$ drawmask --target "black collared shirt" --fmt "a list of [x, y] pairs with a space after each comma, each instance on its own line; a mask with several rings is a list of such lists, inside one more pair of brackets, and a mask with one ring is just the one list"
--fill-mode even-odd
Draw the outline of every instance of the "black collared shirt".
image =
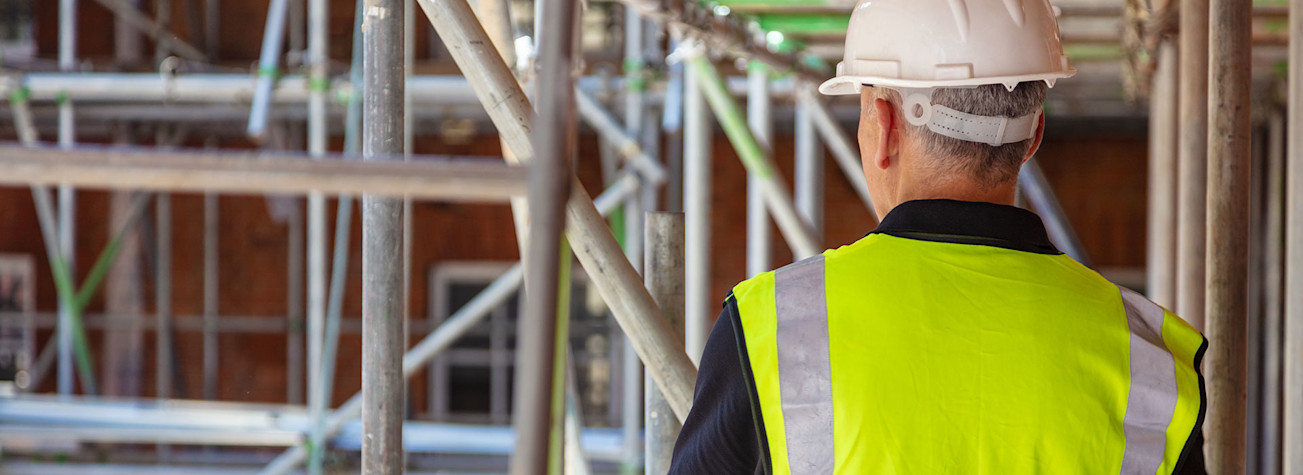
[[[708, 340], [702, 357], [694, 394], [694, 405], [685, 422], [674, 449], [670, 474], [764, 474], [772, 472], [757, 392], [751, 382], [750, 365], [735, 298], [730, 294]], [[999, 204], [945, 200], [918, 200], [900, 204], [889, 213], [871, 234], [878, 233], [909, 239], [989, 246], [1043, 254], [1061, 254], [1050, 242], [1040, 217], [1027, 210]], [[1205, 474], [1202, 451], [1203, 439], [1200, 430], [1187, 443], [1175, 474]]]

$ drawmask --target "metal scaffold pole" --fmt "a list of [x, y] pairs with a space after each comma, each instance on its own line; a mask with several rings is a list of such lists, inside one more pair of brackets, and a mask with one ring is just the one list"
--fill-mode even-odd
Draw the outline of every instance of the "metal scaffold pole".
[[247, 130], [248, 136], [257, 142], [263, 140], [270, 111], [271, 97], [275, 84], [280, 74], [278, 66], [282, 49], [288, 0], [270, 0], [257, 72], [258, 78], [251, 108]]
[[[654, 212], [646, 215], [645, 282], [673, 329], [681, 333], [684, 328], [684, 251], [684, 213]], [[669, 471], [673, 447], [681, 426], [658, 387], [648, 378], [646, 385], [646, 419], [645, 474], [663, 474]]]
[[217, 57], [220, 50], [220, 44], [221, 4], [221, 0], [203, 0], [204, 4], [204, 25], [203, 29], [204, 41], [203, 43], [208, 57]]
[[1147, 297], [1166, 308], [1173, 308], [1175, 300], [1177, 221], [1176, 217], [1177, 189], [1178, 99], [1177, 50], [1171, 39], [1163, 42], [1158, 51], [1157, 68], [1153, 76], [1150, 97], [1148, 210], [1147, 286]]
[[824, 229], [824, 215], [825, 157], [815, 128], [813, 114], [809, 103], [798, 99], [795, 104], [795, 152], [794, 195], [795, 203], [803, 218], [807, 220], [819, 241], [823, 243]]
[[[362, 201], [363, 237], [362, 250], [363, 254], [362, 419], [363, 423], [362, 472], [370, 474], [397, 474], [403, 471], [402, 424], [403, 420], [404, 388], [401, 366], [403, 351], [406, 347], [403, 335], [402, 271], [401, 254], [402, 228], [401, 198], [364, 195]], [[363, 11], [363, 70], [365, 86], [363, 108], [363, 161], [392, 160], [403, 153], [403, 10], [402, 0], [366, 0]]]
[[530, 165], [529, 198], [530, 230], [526, 263], [526, 290], [516, 370], [515, 415], [516, 444], [511, 459], [511, 472], [516, 475], [539, 473], [550, 466], [553, 398], [559, 288], [558, 277], [564, 225], [566, 221], [565, 202], [570, 193], [570, 164], [576, 130], [574, 92], [574, 42], [578, 36], [572, 27], [577, 9], [576, 0], [546, 0], [543, 5], [541, 23], [550, 33], [539, 40], [541, 66], [538, 78], [539, 116], [545, 118], [533, 132], [536, 157]]
[[[174, 363], [174, 353], [172, 289], [173, 228], [172, 197], [171, 193], [156, 193], [155, 198], [154, 243], [156, 247], [154, 280], [155, 314], [155, 356], [156, 360], [155, 379], [156, 384], [155, 397], [159, 399], [172, 398]], [[179, 140], [181, 134], [177, 133], [165, 139], [163, 133], [159, 133], [159, 142], [164, 142], [169, 149]]]
[[141, 44], [139, 32], [131, 26], [127, 17], [133, 15], [144, 17], [140, 10], [141, 4], [140, 0], [98, 0], [98, 2], [113, 11], [117, 5], [114, 21], [114, 34], [113, 43], [115, 64], [119, 67], [128, 68], [136, 65], [140, 62]]
[[[475, 14], [480, 21], [498, 56], [508, 65], [516, 65], [517, 61], [513, 36], [510, 0], [476, 0]], [[523, 256], [526, 251], [528, 232], [528, 207], [524, 197], [517, 197], [512, 200], [512, 211], [519, 252]], [[518, 163], [519, 159], [514, 155], [514, 151], [505, 137], [500, 136], [499, 140], [506, 160], [512, 163]], [[518, 71], [523, 76], [533, 72]]]
[[219, 347], [218, 328], [220, 263], [218, 259], [219, 255], [220, 223], [220, 196], [214, 193], [208, 193], [203, 196], [203, 239], [202, 292], [203, 329], [202, 344], [202, 399], [212, 400], [218, 397], [218, 383]]
[[1204, 329], [1205, 293], [1204, 264], [1206, 243], [1205, 226], [1207, 173], [1208, 87], [1208, 28], [1209, 0], [1180, 0], [1180, 25], [1178, 66], [1180, 133], [1178, 152], [1178, 211], [1176, 313], [1198, 329]]
[[270, 193], [303, 194], [318, 191], [334, 194], [364, 193], [387, 196], [411, 196], [423, 199], [454, 201], [499, 201], [524, 194], [524, 171], [522, 167], [486, 161], [424, 156], [410, 162], [386, 163], [380, 167], [334, 157], [323, 160], [309, 160], [288, 155], [244, 152], [155, 152], [89, 147], [62, 150], [42, 147], [17, 147], [0, 145], [0, 183], [23, 185], [33, 184], [44, 185], [62, 182], [87, 187], [192, 192], [261, 194]]
[[155, 397], [159, 399], [172, 398], [171, 392], [173, 377], [172, 288], [172, 216], [171, 195], [167, 193], [156, 194], [155, 237], [156, 252], [155, 265], [155, 302], [156, 324], [155, 330], [156, 380]]
[[[1303, 65], [1298, 61], [1290, 61], [1288, 67], [1288, 105], [1285, 136], [1287, 140], [1285, 169], [1286, 173], [1285, 263], [1284, 316], [1284, 349], [1282, 357], [1284, 367], [1282, 473], [1292, 475], [1303, 474]], [[1303, 58], [1303, 36], [1297, 32], [1303, 31], [1303, 0], [1290, 0], [1289, 31], [1295, 33], [1290, 35], [1289, 58]]]
[[[57, 390], [59, 394], [67, 396], [73, 394], [73, 303], [62, 297], [59, 302], [60, 322], [57, 341], [58, 353]], [[76, 276], [75, 231], [73, 227], [75, 220], [75, 191], [70, 185], [60, 185], [58, 191], [57, 233], [59, 250], [70, 277]], [[59, 69], [65, 73], [76, 70], [77, 15], [77, 0], [59, 0]], [[73, 104], [66, 94], [61, 94], [58, 103], [58, 142], [61, 147], [72, 147], [75, 139]]]
[[[168, 37], [160, 37], [156, 38], [154, 61], [156, 65], [160, 63], [171, 54], [174, 35], [171, 35], [172, 21], [172, 2], [161, 1], [155, 3], [155, 21], [161, 31], [168, 33]], [[189, 47], [193, 50], [193, 46]]]
[[1269, 474], [1281, 473], [1282, 425], [1282, 373], [1283, 360], [1282, 344], [1284, 340], [1283, 316], [1285, 259], [1284, 246], [1284, 210], [1287, 192], [1285, 186], [1287, 171], [1285, 167], [1285, 111], [1275, 110], [1268, 119], [1267, 150], [1267, 163], [1264, 175], [1267, 180], [1264, 233], [1266, 242], [1263, 247], [1264, 281], [1263, 345], [1262, 350], [1263, 359], [1262, 416], [1261, 446], [1259, 451], [1260, 473]]
[[[403, 134], [402, 145], [404, 161], [410, 161], [413, 155], [415, 134], [413, 117], [414, 113], [412, 93], [410, 86], [415, 62], [415, 0], [404, 0], [403, 6], [404, 10], [403, 35], [404, 40], [403, 67], [404, 88], [403, 97]], [[404, 343], [409, 342], [408, 338], [411, 315], [412, 253], [414, 222], [412, 198], [405, 196], [402, 203], [402, 314], [404, 322]]]
[[1209, 345], [1206, 358], [1208, 406], [1206, 425], [1208, 466], [1211, 473], [1233, 475], [1245, 473], [1246, 465], [1247, 317], [1248, 307], [1250, 177], [1252, 160], [1250, 155], [1251, 25], [1252, 2], [1248, 0], [1211, 0], [1210, 5], [1209, 64], [1213, 66], [1209, 75], [1208, 113], [1209, 117], [1207, 181], [1209, 194], [1207, 201], [1207, 280], [1206, 326]]
[[[667, 74], [665, 98], [662, 104], [662, 117], [660, 122], [664, 139], [664, 161], [666, 170], [665, 211], [683, 211], [683, 200], [684, 196], [683, 185], [683, 162], [684, 66], [681, 62], [667, 62]], [[676, 34], [672, 34], [669, 43], [670, 51], [676, 50], [681, 42]]]
[[[620, 337], [621, 412], [623, 435], [623, 448], [622, 473], [636, 473], [641, 467], [640, 459], [643, 451], [639, 443], [644, 418], [643, 393], [643, 368], [631, 344], [628, 335]], [[644, 92], [645, 86], [643, 50], [643, 19], [626, 6], [624, 16], [624, 58], [625, 86], [623, 120], [624, 131], [630, 139], [630, 143], [635, 144], [643, 126], [645, 101]], [[637, 198], [625, 201], [623, 213], [624, 229], [615, 231], [623, 233], [622, 244], [627, 258], [636, 271], [643, 271], [643, 202]]]
[[1089, 267], [1091, 263], [1085, 249], [1068, 219], [1057, 197], [1042, 170], [1036, 158], [1032, 156], [1021, 168], [1018, 179], [1019, 188], [1025, 195], [1031, 206], [1037, 210], [1044, 221], [1050, 240], [1067, 254], [1082, 264]]
[[304, 318], [304, 305], [305, 214], [300, 206], [301, 200], [293, 199], [293, 210], [287, 217], [287, 249], [286, 270], [287, 274], [286, 309], [286, 404], [305, 404], [304, 387], [304, 348], [305, 342], [303, 338]]
[[711, 193], [712, 173], [711, 144], [713, 128], [709, 121], [708, 110], [701, 88], [694, 77], [697, 73], [693, 68], [685, 68], [683, 73], [684, 103], [683, 135], [684, 195], [686, 256], [685, 271], [685, 339], [686, 351], [694, 364], [698, 364], [710, 331], [710, 324], [714, 319], [711, 291]]
[[[322, 192], [311, 192], [307, 200], [307, 285], [308, 409], [314, 426], [311, 435], [313, 449], [308, 466], [309, 474], [321, 474], [326, 446], [323, 435], [324, 414], [329, 404], [330, 388], [326, 385], [324, 370], [325, 325], [327, 300], [326, 197]], [[328, 0], [308, 0], [308, 62], [310, 68], [308, 114], [308, 152], [316, 158], [326, 154], [329, 139], [328, 132], [326, 94], [329, 87], [328, 69], [329, 5]], [[303, 330], [298, 326], [291, 326], [300, 336]]]
[[[766, 203], [765, 179], [755, 173], [748, 173], [746, 192], [746, 254], [747, 258], [746, 274], [749, 278], [772, 269], [771, 261], [773, 246], [773, 238], [770, 227], [770, 221]], [[747, 123], [756, 142], [766, 155], [772, 156], [773, 129], [768, 67], [758, 62], [749, 62], [747, 68], [748, 87], [747, 100]]]

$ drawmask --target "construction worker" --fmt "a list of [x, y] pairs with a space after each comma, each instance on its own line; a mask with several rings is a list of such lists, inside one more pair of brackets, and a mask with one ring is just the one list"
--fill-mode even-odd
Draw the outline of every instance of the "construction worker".
[[1042, 108], [1048, 86], [1075, 73], [1063, 54], [1052, 6], [1045, 0], [860, 0], [850, 17], [844, 58], [835, 77], [819, 87], [824, 95], [859, 94], [862, 103], [858, 137], [865, 179], [881, 223], [861, 240], [739, 283], [729, 295], [702, 356], [693, 405], [674, 450], [671, 474], [1139, 474], [1204, 473], [1201, 428], [1205, 402], [1199, 366], [1207, 341], [1186, 322], [1131, 290], [1118, 287], [1056, 249], [1036, 214], [1013, 206], [1019, 168], [1039, 147], [1044, 127]]

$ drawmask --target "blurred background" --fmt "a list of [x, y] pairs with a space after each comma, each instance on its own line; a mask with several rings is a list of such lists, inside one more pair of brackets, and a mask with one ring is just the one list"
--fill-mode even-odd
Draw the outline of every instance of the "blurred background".
[[[313, 446], [324, 472], [357, 472], [361, 427], [355, 419], [322, 433], [323, 446], [308, 445], [317, 422], [361, 390], [362, 227], [357, 205], [330, 194], [314, 218], [304, 195], [171, 193], [62, 187], [44, 205], [34, 189], [7, 179], [0, 195], [0, 473], [255, 473], [291, 446]], [[850, 244], [874, 228], [876, 220], [856, 187], [858, 98], [813, 98], [809, 87], [839, 61], [851, 3], [844, 0], [725, 0], [717, 3], [587, 1], [582, 8], [578, 91], [596, 108], [580, 109], [575, 171], [591, 196], [631, 175], [640, 186], [607, 216], [635, 267], [642, 266], [642, 211], [686, 211], [690, 242], [708, 258], [688, 261], [688, 324], [708, 329], [732, 284], [794, 259], [786, 235], [749, 193], [747, 169], [716, 120], [685, 117], [684, 44], [702, 38], [714, 66], [822, 247]], [[0, 140], [7, 146], [116, 147], [128, 153], [195, 151], [303, 155], [313, 150], [356, 156], [359, 131], [348, 110], [361, 102], [354, 0], [0, 0]], [[1171, 309], [1176, 303], [1177, 128], [1187, 120], [1177, 109], [1176, 7], [1160, 0], [1064, 0], [1056, 2], [1065, 52], [1080, 73], [1050, 89], [1045, 137], [1019, 202], [1041, 213], [1062, 248], [1116, 282], [1144, 292]], [[510, 429], [521, 300], [513, 287], [486, 304], [406, 381], [406, 467], [414, 473], [505, 472], [514, 438]], [[1282, 0], [1255, 0], [1252, 17], [1252, 132], [1249, 345], [1249, 473], [1279, 473], [1280, 350], [1287, 10]], [[403, 252], [407, 347], [414, 346], [511, 270], [520, 257], [511, 209], [506, 202], [412, 201], [407, 209]], [[582, 427], [583, 470], [598, 473], [654, 472], [644, 453], [644, 375], [634, 352], [580, 266], [572, 274], [569, 325], [572, 411]], [[502, 138], [419, 5], [408, 1], [406, 150], [413, 155], [502, 162]], [[537, 33], [534, 1], [471, 0], [479, 16], [522, 83], [531, 83]], [[328, 40], [317, 57], [308, 43], [315, 30]], [[329, 13], [314, 20], [308, 5], [319, 1]]]

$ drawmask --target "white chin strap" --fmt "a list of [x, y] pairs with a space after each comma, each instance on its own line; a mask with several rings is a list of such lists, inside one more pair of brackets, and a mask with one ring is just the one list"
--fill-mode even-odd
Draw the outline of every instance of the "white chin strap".
[[961, 140], [997, 146], [1025, 141], [1034, 138], [1041, 113], [1039, 110], [1031, 114], [1013, 118], [1005, 117], [981, 116], [963, 112], [944, 106], [931, 103], [931, 89], [910, 89], [902, 88], [898, 90], [903, 96], [902, 107], [906, 121], [915, 126], [925, 126], [934, 133]]

